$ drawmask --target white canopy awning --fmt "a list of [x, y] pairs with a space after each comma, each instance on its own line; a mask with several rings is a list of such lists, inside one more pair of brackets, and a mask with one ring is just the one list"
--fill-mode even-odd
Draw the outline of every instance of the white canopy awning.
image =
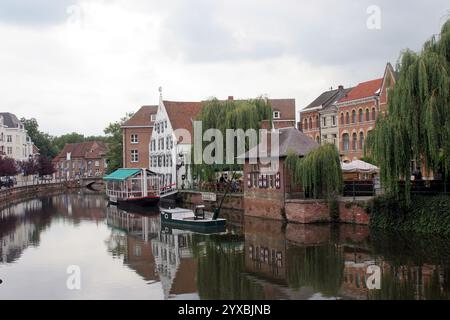
[[349, 163], [343, 163], [341, 164], [342, 168], [343, 173], [375, 173], [379, 172], [379, 168], [369, 163], [359, 160], [355, 160]]

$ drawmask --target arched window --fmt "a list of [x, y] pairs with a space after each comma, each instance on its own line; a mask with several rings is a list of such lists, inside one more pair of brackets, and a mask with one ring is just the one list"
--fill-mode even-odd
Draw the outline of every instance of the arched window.
[[304, 123], [303, 130], [304, 130], [308, 129], [308, 120], [306, 119], [304, 119]]
[[319, 116], [316, 116], [316, 128], [320, 128], [320, 121]]
[[375, 108], [372, 108], [372, 120], [375, 121], [376, 119], [376, 112]]
[[312, 129], [312, 118], [309, 118], [309, 129]]
[[316, 141], [319, 145], [320, 143], [320, 138], [318, 135], [316, 138]]
[[361, 109], [359, 109], [359, 122], [362, 123], [364, 119], [362, 118], [364, 117], [363, 114], [363, 110]]
[[353, 150], [357, 150], [357, 134], [355, 133], [353, 133], [352, 138], [352, 148]]
[[344, 125], [344, 115], [345, 114], [341, 113], [340, 124], [343, 125]]
[[350, 124], [350, 119], [349, 112], [347, 112], [346, 115], [346, 124]]
[[366, 121], [370, 121], [370, 113], [369, 109], [366, 109]]
[[349, 151], [349, 146], [350, 148], [349, 142], [350, 144], [349, 139], [349, 134], [345, 133], [345, 135], [344, 133], [342, 137], [343, 139], [343, 147], [344, 151]]
[[356, 123], [356, 111], [354, 110], [352, 110], [352, 123]]
[[359, 146], [362, 151], [364, 148], [364, 133], [362, 132], [360, 132], [359, 137]]

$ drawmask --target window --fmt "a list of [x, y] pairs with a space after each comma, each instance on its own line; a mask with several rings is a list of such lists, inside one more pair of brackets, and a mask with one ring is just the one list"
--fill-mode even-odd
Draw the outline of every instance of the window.
[[349, 151], [349, 136], [346, 132], [344, 135], [343, 133], [343, 147], [344, 151]]
[[316, 116], [316, 128], [319, 128], [320, 126], [320, 121], [319, 116]]
[[357, 150], [357, 134], [355, 133], [353, 133], [352, 138], [352, 148], [353, 150]]
[[280, 119], [281, 115], [282, 114], [278, 111], [274, 111], [273, 114], [273, 118], [276, 119]]
[[8, 135], [7, 137], [7, 141], [8, 143], [12, 143], [12, 135]]
[[308, 123], [307, 119], [304, 119], [304, 124], [303, 129], [305, 129], [303, 130], [308, 129]]
[[359, 109], [359, 122], [362, 123], [364, 119], [363, 120], [364, 115], [363, 114], [363, 110], [361, 109]]
[[131, 143], [133, 144], [137, 144], [139, 142], [138, 139], [138, 135], [136, 134], [132, 134], [131, 137]]
[[165, 127], [167, 130], [167, 120], [163, 123], [165, 123]]
[[360, 132], [359, 137], [359, 146], [362, 151], [364, 148], [364, 133], [362, 132]]
[[164, 138], [161, 138], [161, 149], [164, 150]]
[[375, 121], [376, 119], [376, 112], [375, 108], [372, 108], [372, 120]]
[[139, 155], [137, 150], [131, 150], [131, 162], [133, 163], [137, 163], [139, 160]]
[[356, 123], [356, 111], [354, 110], [352, 110], [352, 123]]
[[309, 129], [312, 129], [312, 118], [309, 118]]
[[340, 124], [343, 125], [344, 125], [344, 115], [345, 114], [341, 113], [341, 117]]
[[337, 135], [335, 134], [331, 135], [333, 136], [333, 143], [336, 144], [337, 139]]
[[154, 122], [156, 119], [156, 114], [151, 114], [150, 118], [151, 122]]
[[166, 149], [169, 150], [170, 148], [170, 138], [168, 135], [166, 138]]
[[350, 124], [350, 119], [349, 112], [347, 112], [346, 115], [346, 124]]
[[100, 167], [100, 162], [99, 161], [95, 161], [95, 167]]
[[165, 129], [164, 123], [161, 123], [161, 133], [164, 133], [164, 129]]
[[325, 117], [323, 117], [322, 120], [323, 127], [326, 127], [327, 125], [327, 118]]
[[11, 147], [7, 147], [7, 153], [8, 155], [12, 155], [13, 151], [13, 148]]
[[366, 121], [370, 121], [370, 114], [369, 109], [366, 109]]
[[333, 115], [332, 118], [332, 126], [336, 126], [336, 116]]

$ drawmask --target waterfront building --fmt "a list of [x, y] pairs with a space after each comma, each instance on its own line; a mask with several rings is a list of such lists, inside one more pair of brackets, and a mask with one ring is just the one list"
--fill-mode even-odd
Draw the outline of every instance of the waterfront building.
[[56, 177], [60, 179], [62, 178], [67, 179], [94, 177], [102, 177], [105, 173], [107, 166], [106, 156], [108, 149], [106, 143], [99, 141], [92, 141], [89, 142], [70, 144], [65, 145], [64, 149], [58, 154], [53, 161], [56, 171]]
[[150, 170], [160, 175], [160, 186], [165, 191], [169, 191], [183, 188], [189, 185], [192, 181], [191, 171], [188, 165], [189, 158], [190, 160], [193, 135], [193, 122], [201, 110], [202, 106], [202, 102], [186, 102], [164, 101], [161, 96], [156, 115], [152, 134], [149, 146], [150, 152], [149, 160], [150, 164]]
[[[286, 167], [285, 160], [289, 152], [294, 151], [301, 157], [305, 156], [319, 145], [309, 136], [294, 128], [279, 129], [279, 133], [270, 132], [268, 139], [270, 141], [272, 134], [279, 134], [279, 151], [278, 166], [274, 166], [269, 160], [274, 160], [271, 154], [271, 150], [268, 150], [267, 156], [263, 157], [252, 158], [251, 155], [257, 154], [253, 149], [245, 154], [244, 175], [244, 210], [246, 215], [281, 220], [282, 218], [281, 214], [285, 206], [286, 194], [291, 192], [290, 187], [290, 179], [288, 171]], [[267, 126], [267, 122], [263, 122], [262, 127]], [[260, 145], [254, 148], [260, 148]]]
[[352, 89], [345, 89], [341, 84], [338, 89], [326, 91], [324, 92], [300, 112], [300, 130], [320, 144], [329, 143], [334, 143], [338, 148], [339, 144], [338, 126], [336, 102], [349, 92]]
[[396, 75], [391, 65], [388, 62], [383, 78], [367, 81], [359, 84], [337, 102], [336, 106], [338, 110], [339, 144], [343, 162], [361, 159], [364, 154], [364, 145], [368, 135], [374, 128], [378, 114], [387, 112], [387, 103], [389, 91], [395, 85]]
[[150, 141], [158, 108], [158, 106], [142, 106], [131, 118], [122, 125], [123, 137], [123, 163], [124, 168], [134, 168], [139, 169], [146, 168], [150, 168], [150, 162], [149, 164], [150, 156], [149, 149]]
[[3, 112], [0, 115], [0, 156], [11, 158], [17, 161], [25, 161], [35, 156], [38, 150], [34, 145], [25, 128], [23, 123], [13, 113]]

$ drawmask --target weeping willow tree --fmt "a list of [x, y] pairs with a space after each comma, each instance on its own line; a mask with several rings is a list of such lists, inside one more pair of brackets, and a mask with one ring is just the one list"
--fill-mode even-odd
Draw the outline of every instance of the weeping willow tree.
[[291, 179], [291, 183], [293, 187], [302, 186], [303, 190], [311, 194], [314, 199], [326, 199], [330, 201], [336, 198], [336, 196], [342, 193], [343, 181], [342, 171], [340, 161], [339, 152], [334, 144], [327, 144], [317, 148], [311, 152], [306, 157], [300, 158], [295, 152], [289, 151], [286, 161], [286, 165], [289, 171]]
[[399, 195], [399, 179], [405, 179], [405, 199], [410, 200], [411, 173], [411, 161], [424, 164], [428, 171], [439, 172], [448, 177], [450, 170], [450, 109], [449, 105], [450, 67], [450, 20], [447, 20], [442, 29], [440, 36], [435, 36], [426, 42], [421, 52], [417, 53], [407, 50], [402, 53], [398, 66], [399, 78], [389, 97], [387, 114], [379, 117], [376, 124], [376, 129], [368, 136], [366, 152], [380, 165], [380, 171], [381, 180], [387, 192], [392, 195]]
[[[232, 100], [220, 101], [215, 98], [205, 102], [202, 110], [196, 120], [202, 122], [202, 136], [208, 129], [218, 129], [222, 134], [225, 142], [227, 129], [243, 129], [245, 133], [249, 129], [259, 130], [261, 121], [266, 120], [272, 121], [272, 108], [267, 98], [260, 97], [252, 100]], [[239, 165], [235, 159], [233, 164], [215, 163], [213, 165], [201, 164], [193, 165], [193, 172], [203, 180], [210, 180], [214, 178], [215, 172], [228, 170], [233, 171], [237, 171], [242, 170], [242, 165]], [[248, 139], [245, 140], [245, 151], [248, 151], [251, 146]], [[210, 142], [203, 142], [202, 151], [207, 146]], [[224, 142], [223, 147], [223, 154], [226, 155], [226, 145]], [[238, 156], [236, 145], [237, 141], [235, 139], [235, 156]], [[194, 151], [190, 154], [194, 155]]]

